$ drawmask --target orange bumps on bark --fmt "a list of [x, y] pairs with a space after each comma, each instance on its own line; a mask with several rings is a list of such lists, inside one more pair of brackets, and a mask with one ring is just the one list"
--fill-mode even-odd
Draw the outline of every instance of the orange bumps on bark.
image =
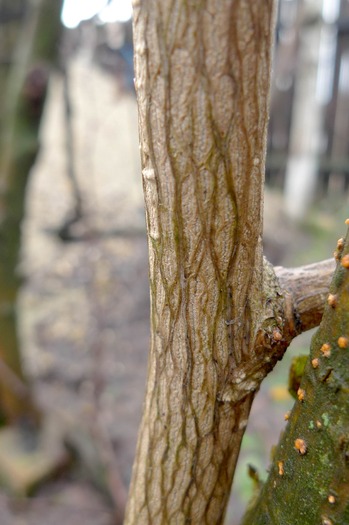
[[349, 343], [348, 337], [342, 336], [340, 337], [339, 337], [337, 342], [339, 347], [343, 349], [348, 347]]
[[340, 260], [340, 256], [342, 251], [344, 247], [344, 240], [345, 239], [341, 238], [339, 240], [338, 238], [336, 250], [334, 251], [333, 255], [336, 261]]
[[300, 455], [305, 455], [307, 451], [307, 447], [306, 443], [303, 439], [299, 438], [297, 438], [294, 443], [294, 448], [298, 451]]
[[331, 353], [331, 345], [328, 343], [324, 343], [321, 348], [320, 351], [322, 352], [323, 356], [327, 358], [330, 357]]
[[335, 308], [337, 304], [337, 295], [331, 294], [329, 294], [328, 297], [327, 301], [330, 307]]
[[297, 396], [299, 401], [303, 402], [305, 399], [306, 393], [305, 395], [305, 390], [301, 388], [299, 388], [297, 392]]
[[313, 358], [315, 359], [312, 359], [311, 363], [313, 368], [316, 369], [314, 368], [318, 368], [319, 364], [319, 359], [317, 358]]
[[341, 238], [339, 240], [338, 238], [337, 245], [337, 249], [339, 250], [343, 249], [344, 245], [344, 240], [345, 239]]
[[344, 268], [348, 269], [349, 267], [349, 254], [347, 254], [343, 256], [341, 260], [341, 264]]

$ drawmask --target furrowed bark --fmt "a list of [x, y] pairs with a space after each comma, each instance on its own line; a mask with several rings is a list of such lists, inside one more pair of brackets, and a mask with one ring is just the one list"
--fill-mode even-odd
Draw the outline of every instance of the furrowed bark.
[[135, 59], [143, 177], [149, 245], [151, 303], [151, 345], [146, 398], [125, 524], [222, 523], [240, 445], [254, 393], [265, 370], [259, 370], [265, 342], [271, 355], [279, 347], [283, 324], [283, 301], [273, 270], [263, 262], [261, 249], [263, 182], [274, 12], [274, 1], [223, 0], [195, 1], [143, 0], [134, 3]]
[[349, 418], [348, 403], [349, 381], [349, 234], [347, 237], [343, 253], [333, 278], [324, 315], [319, 329], [312, 340], [310, 355], [298, 393], [298, 399], [293, 408], [287, 427], [273, 456], [269, 477], [262, 489], [257, 501], [248, 512], [243, 521], [244, 525], [266, 525], [270, 524], [287, 525], [345, 525], [349, 523]]

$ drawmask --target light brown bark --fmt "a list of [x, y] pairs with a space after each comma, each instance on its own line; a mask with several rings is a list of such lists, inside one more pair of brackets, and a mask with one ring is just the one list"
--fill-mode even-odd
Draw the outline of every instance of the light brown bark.
[[263, 258], [261, 244], [264, 165], [275, 1], [257, 0], [142, 0], [134, 4], [135, 59], [143, 178], [149, 245], [151, 303], [151, 344], [146, 397], [126, 515], [125, 524], [219, 524], [223, 521], [241, 441], [254, 395], [263, 379], [281, 357], [292, 338], [306, 327], [313, 314], [303, 323], [297, 322], [305, 286], [298, 288], [292, 280], [295, 270], [279, 269], [280, 282], [272, 266]]
[[151, 346], [147, 392], [128, 509], [125, 524], [222, 523], [241, 441], [257, 382], [245, 383], [240, 393], [238, 385], [244, 378], [244, 368], [254, 350], [257, 334], [264, 321], [263, 265], [261, 248], [263, 184], [274, 10], [273, 1], [258, 0], [162, 1], [149, 0], [134, 3], [136, 86], [138, 96], [143, 176], [149, 243], [151, 302]]
[[328, 294], [330, 284], [335, 268], [335, 259], [328, 259], [321, 262], [315, 263], [297, 268], [291, 268], [275, 267], [274, 269], [285, 299], [285, 312], [287, 319], [288, 329], [292, 337], [319, 325], [323, 315], [324, 307]]

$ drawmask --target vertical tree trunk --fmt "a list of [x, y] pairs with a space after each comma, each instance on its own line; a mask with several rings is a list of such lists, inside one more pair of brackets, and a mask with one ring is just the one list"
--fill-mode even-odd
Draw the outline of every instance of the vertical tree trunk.
[[[151, 345], [146, 398], [125, 524], [219, 524], [223, 521], [236, 461], [254, 393], [259, 383], [254, 376], [252, 355], [256, 353], [258, 334], [267, 317], [274, 317], [277, 307], [266, 316], [266, 305], [276, 294], [274, 286], [267, 290], [268, 266], [263, 267], [261, 243], [264, 164], [273, 33], [274, 0], [211, 0], [205, 1], [163, 0], [137, 0], [134, 4], [135, 59], [144, 191], [146, 208], [149, 248], [151, 300]], [[278, 341], [280, 333], [276, 320], [274, 325], [264, 329], [270, 340]]]
[[50, 62], [56, 53], [60, 27], [61, 0], [28, 0], [24, 11], [25, 15], [19, 28], [11, 66], [6, 81], [0, 137], [0, 293], [0, 413], [9, 422], [32, 416], [35, 412], [26, 388], [22, 388], [25, 383], [21, 362], [17, 330], [17, 321], [16, 302], [20, 279], [18, 268], [20, 244], [20, 227], [24, 212], [25, 191], [29, 173], [38, 152], [39, 144], [38, 134], [49, 74]]
[[[322, 4], [315, 0], [300, 3], [300, 26], [299, 49], [297, 55], [297, 66], [295, 84], [295, 92], [292, 113], [290, 135], [289, 155], [287, 161], [285, 184], [285, 212], [293, 219], [300, 220], [304, 217], [314, 196], [317, 184], [318, 168], [323, 132], [322, 127], [324, 106], [319, 96], [315, 94], [318, 89], [319, 60], [321, 41], [324, 37], [324, 25], [321, 14]], [[309, 19], [314, 21], [309, 23]]]

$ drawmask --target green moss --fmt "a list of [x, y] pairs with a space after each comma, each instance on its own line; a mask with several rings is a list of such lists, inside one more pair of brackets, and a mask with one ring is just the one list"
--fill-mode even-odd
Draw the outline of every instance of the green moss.
[[327, 427], [329, 424], [329, 414], [327, 413], [323, 413], [321, 417], [323, 421], [325, 427]]
[[329, 455], [328, 453], [324, 453], [319, 455], [319, 461], [320, 461], [322, 465], [327, 466], [330, 464], [330, 460]]
[[[349, 425], [348, 397], [345, 391], [349, 382], [349, 351], [338, 347], [338, 338], [349, 333], [349, 271], [338, 268], [333, 280], [331, 291], [337, 295], [337, 303], [335, 308], [327, 306], [319, 330], [313, 338], [311, 348], [311, 359], [316, 357], [321, 361], [315, 370], [309, 363], [305, 366], [301, 387], [305, 394], [304, 399], [296, 402], [284, 434], [276, 450], [273, 466], [256, 505], [246, 514], [242, 525], [317, 525], [323, 523], [323, 516], [331, 517], [331, 523], [338, 525], [348, 525], [349, 487], [349, 447], [348, 443]], [[331, 354], [327, 357], [322, 355], [320, 349], [325, 342], [331, 345]], [[293, 374], [297, 377], [302, 370], [302, 361], [295, 360]], [[338, 494], [337, 505], [330, 504], [328, 498], [329, 494]], [[284, 461], [284, 474], [280, 475], [277, 466], [279, 461]], [[300, 439], [304, 441], [303, 454], [295, 442]], [[349, 253], [349, 243], [347, 237], [344, 252]]]

